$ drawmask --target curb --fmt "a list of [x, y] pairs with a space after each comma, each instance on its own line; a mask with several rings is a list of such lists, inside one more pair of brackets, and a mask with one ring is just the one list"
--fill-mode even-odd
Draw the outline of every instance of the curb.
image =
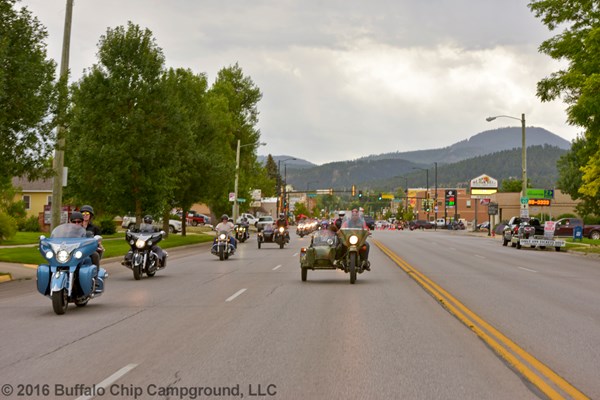
[[11, 274], [6, 274], [8, 275], [0, 275], [0, 283], [7, 282], [12, 280], [12, 278]]

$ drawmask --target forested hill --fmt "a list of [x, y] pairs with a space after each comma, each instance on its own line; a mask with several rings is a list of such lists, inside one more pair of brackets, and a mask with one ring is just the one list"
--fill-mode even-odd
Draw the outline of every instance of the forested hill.
[[[376, 160], [360, 159], [360, 160], [332, 163], [301, 170], [287, 168], [287, 181], [297, 190], [324, 188], [346, 189], [354, 185], [362, 189], [393, 191], [399, 187], [425, 187], [428, 174], [430, 188], [434, 186], [436, 178], [434, 165], [417, 163], [399, 159], [390, 159]], [[521, 179], [521, 149], [516, 148], [511, 150], [505, 150], [448, 164], [438, 163], [437, 170], [437, 187], [468, 187], [471, 180], [482, 174], [486, 174], [498, 180], [499, 184], [506, 179]], [[553, 188], [558, 178], [557, 161], [567, 150], [548, 145], [528, 146], [527, 153], [527, 175], [531, 186], [543, 188]], [[421, 169], [428, 169], [428, 173]]]

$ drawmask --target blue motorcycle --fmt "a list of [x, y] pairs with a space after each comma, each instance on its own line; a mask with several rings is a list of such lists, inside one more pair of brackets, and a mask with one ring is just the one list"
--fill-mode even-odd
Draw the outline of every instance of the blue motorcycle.
[[52, 232], [50, 238], [40, 236], [39, 251], [48, 263], [39, 265], [37, 271], [37, 289], [43, 295], [51, 298], [54, 312], [60, 315], [65, 313], [70, 302], [79, 307], [85, 306], [89, 300], [102, 294], [104, 290], [104, 282], [108, 276], [106, 270], [93, 264], [90, 256], [98, 250], [100, 236], [88, 237], [85, 229], [79, 225], [68, 223], [56, 227]]

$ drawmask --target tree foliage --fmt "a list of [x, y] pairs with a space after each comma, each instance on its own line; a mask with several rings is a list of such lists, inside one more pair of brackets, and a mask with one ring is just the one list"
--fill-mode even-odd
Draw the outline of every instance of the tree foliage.
[[16, 9], [16, 0], [0, 0], [0, 156], [0, 176], [6, 177], [19, 176], [27, 176], [33, 179], [42, 176], [49, 176], [51, 169], [48, 160], [53, 148], [53, 127], [52, 112], [56, 105], [55, 76], [55, 63], [47, 58], [45, 40], [47, 36], [46, 30], [40, 23], [26, 8]]
[[[577, 140], [582, 142], [573, 147], [570, 154], [564, 157], [560, 163], [562, 190], [568, 193], [574, 198], [580, 198], [585, 203], [583, 207], [590, 212], [600, 214], [600, 57], [600, 2], [587, 0], [574, 0], [566, 2], [559, 0], [541, 0], [529, 2], [529, 6], [536, 16], [552, 31], [564, 27], [563, 31], [540, 44], [540, 51], [555, 59], [568, 61], [567, 67], [553, 73], [539, 82], [537, 86], [537, 95], [545, 102], [561, 97], [568, 104], [567, 113], [569, 123], [584, 128], [584, 136]], [[580, 186], [576, 188], [571, 184], [574, 180], [579, 182]]]

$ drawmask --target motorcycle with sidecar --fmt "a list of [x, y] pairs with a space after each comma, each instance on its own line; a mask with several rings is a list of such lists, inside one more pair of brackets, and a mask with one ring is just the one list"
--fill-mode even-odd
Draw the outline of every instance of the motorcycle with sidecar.
[[370, 233], [360, 222], [350, 223], [345, 220], [340, 229], [336, 233], [328, 229], [317, 230], [312, 235], [310, 247], [301, 249], [300, 256], [301, 277], [302, 281], [306, 281], [308, 270], [328, 270], [340, 269], [350, 274], [350, 283], [355, 284], [358, 275], [370, 269], [370, 265], [369, 261], [360, 256], [366, 252], [366, 240]]
[[286, 243], [288, 243], [287, 234], [286, 228], [282, 226], [276, 227], [272, 224], [267, 224], [261, 229], [257, 233], [257, 237], [258, 249], [260, 249], [263, 243], [275, 243], [279, 245], [280, 249], [283, 249]]

